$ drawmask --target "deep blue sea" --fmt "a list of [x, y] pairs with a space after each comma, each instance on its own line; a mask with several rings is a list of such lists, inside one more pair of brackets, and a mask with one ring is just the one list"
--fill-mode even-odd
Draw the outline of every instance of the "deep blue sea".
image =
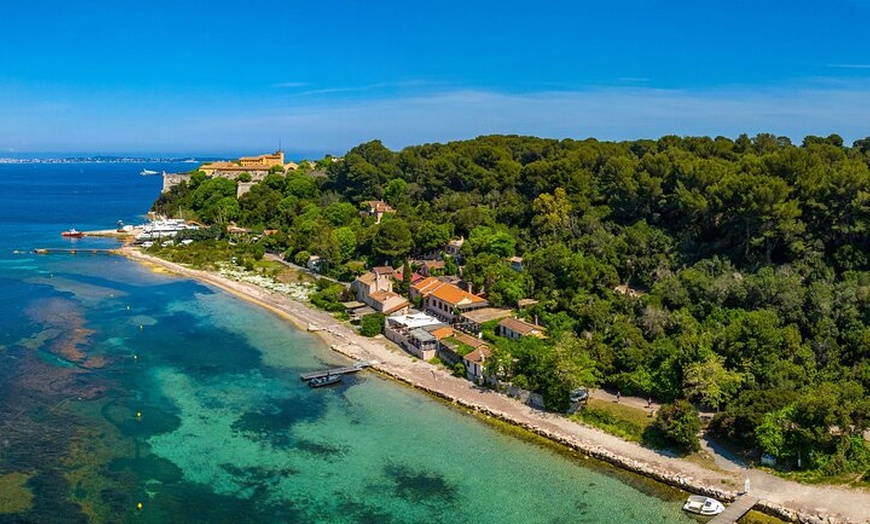
[[[88, 238], [72, 240], [59, 236], [64, 229], [110, 229], [119, 221], [138, 224], [160, 191], [161, 177], [139, 177], [142, 167], [159, 171], [189, 170], [190, 164], [0, 164], [0, 523], [283, 523], [287, 522], [554, 523], [665, 523], [694, 522], [679, 511], [682, 493], [590, 461], [509, 435], [473, 416], [365, 371], [336, 387], [311, 390], [298, 378], [299, 373], [343, 361], [314, 338], [268, 312], [196, 282], [152, 270], [121, 257], [83, 253], [82, 249], [115, 246], [113, 240]], [[35, 255], [33, 248], [75, 247], [76, 255]]]

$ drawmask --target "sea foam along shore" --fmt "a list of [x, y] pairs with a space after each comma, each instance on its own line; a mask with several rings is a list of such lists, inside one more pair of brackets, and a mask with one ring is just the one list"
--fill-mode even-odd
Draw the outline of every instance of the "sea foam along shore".
[[[355, 360], [374, 362], [373, 369], [392, 378], [461, 406], [518, 426], [594, 458], [688, 491], [712, 496], [724, 501], [734, 501], [738, 495], [735, 487], [743, 485], [743, 475], [732, 471], [710, 470], [689, 461], [667, 456], [573, 421], [561, 415], [539, 411], [508, 397], [453, 376], [443, 369], [412, 357], [382, 337], [371, 339], [359, 335], [327, 313], [315, 309], [286, 295], [210, 272], [192, 269], [146, 254], [135, 248], [125, 247], [120, 252], [138, 262], [212, 285], [265, 308], [292, 322], [299, 329], [314, 331], [335, 351]], [[763, 499], [755, 508], [789, 522], [820, 524], [843, 523], [870, 524], [866, 508], [870, 507], [870, 492], [826, 486], [809, 486], [787, 481], [759, 471], [752, 471], [752, 494]]]

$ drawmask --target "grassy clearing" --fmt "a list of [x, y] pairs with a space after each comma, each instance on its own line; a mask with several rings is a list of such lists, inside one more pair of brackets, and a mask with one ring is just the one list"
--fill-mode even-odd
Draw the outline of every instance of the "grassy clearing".
[[654, 418], [648, 416], [648, 411], [600, 399], [591, 399], [586, 407], [573, 414], [572, 418], [603, 430], [626, 440], [637, 442], [642, 442], [644, 432], [653, 423]]

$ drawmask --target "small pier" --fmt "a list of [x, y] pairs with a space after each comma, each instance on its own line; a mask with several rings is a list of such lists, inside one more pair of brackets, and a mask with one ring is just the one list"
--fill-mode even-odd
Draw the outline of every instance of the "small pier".
[[760, 498], [750, 496], [747, 494], [739, 497], [722, 512], [706, 524], [734, 524], [754, 507], [759, 502]]
[[110, 255], [117, 254], [117, 250], [111, 249], [101, 249], [85, 248], [81, 249], [73, 248], [38, 248], [33, 250], [33, 253], [38, 254], [43, 254], [47, 255], [52, 254], [64, 254], [68, 255], [85, 254], [91, 254]]
[[366, 362], [360, 362], [352, 366], [331, 368], [325, 370], [303, 373], [299, 377], [304, 381], [308, 381], [312, 379], [329, 376], [350, 374], [358, 372], [366, 368], [370, 367], [371, 364]]

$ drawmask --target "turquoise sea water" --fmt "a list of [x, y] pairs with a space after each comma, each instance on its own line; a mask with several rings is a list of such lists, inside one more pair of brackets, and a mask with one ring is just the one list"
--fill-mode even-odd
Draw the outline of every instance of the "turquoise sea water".
[[[27, 252], [34, 247], [111, 247], [111, 240], [60, 238], [62, 229], [105, 229], [119, 220], [135, 223], [159, 192], [160, 177], [139, 177], [140, 164], [83, 164], [75, 165], [0, 165], [0, 523], [39, 522], [255, 523], [310, 522], [639, 523], [694, 522], [679, 511], [682, 493], [506, 434], [475, 417], [367, 372], [348, 377], [341, 386], [311, 390], [298, 378], [299, 373], [343, 361], [308, 333], [299, 332], [272, 314], [200, 284], [153, 271], [119, 257], [80, 254], [40, 256]], [[174, 170], [171, 165], [148, 168]]]

